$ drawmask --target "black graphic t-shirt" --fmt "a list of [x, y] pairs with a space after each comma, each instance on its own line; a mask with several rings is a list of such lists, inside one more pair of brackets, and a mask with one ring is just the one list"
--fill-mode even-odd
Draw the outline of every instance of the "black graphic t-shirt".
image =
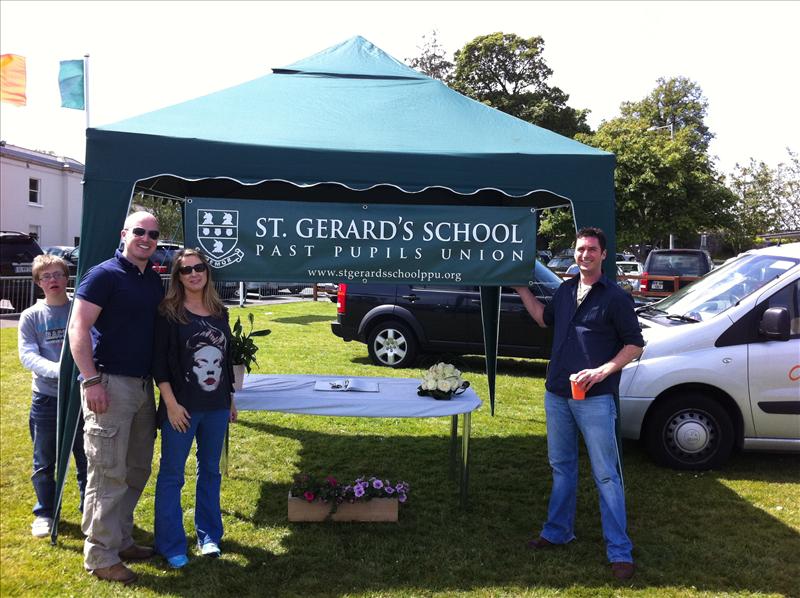
[[189, 324], [179, 326], [179, 345], [181, 352], [180, 359], [184, 380], [178, 400], [189, 412], [225, 409], [230, 406], [230, 384], [225, 363], [228, 340], [225, 335], [226, 325], [223, 319], [212, 316], [200, 316], [189, 313]]

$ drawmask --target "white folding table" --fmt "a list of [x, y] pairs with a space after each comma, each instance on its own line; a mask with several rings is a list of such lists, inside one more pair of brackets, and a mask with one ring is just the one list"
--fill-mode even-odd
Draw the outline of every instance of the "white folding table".
[[[319, 375], [280, 375], [246, 374], [243, 389], [235, 393], [237, 410], [261, 410], [309, 415], [356, 417], [414, 418], [451, 416], [450, 468], [451, 474], [455, 475], [458, 459], [457, 454], [458, 416], [463, 415], [461, 442], [460, 480], [460, 499], [462, 507], [466, 505], [469, 475], [469, 445], [471, 426], [471, 413], [483, 403], [471, 387], [449, 400], [438, 400], [417, 395], [418, 379], [401, 378], [354, 377]], [[377, 384], [378, 392], [314, 390], [318, 382], [340, 381], [346, 378], [355, 381], [362, 381], [368, 386]]]

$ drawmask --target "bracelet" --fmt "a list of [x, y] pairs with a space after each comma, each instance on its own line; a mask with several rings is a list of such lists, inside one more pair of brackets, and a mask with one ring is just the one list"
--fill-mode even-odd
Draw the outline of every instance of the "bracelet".
[[81, 387], [85, 389], [87, 388], [101, 383], [102, 379], [100, 374], [86, 379], [81, 382]]

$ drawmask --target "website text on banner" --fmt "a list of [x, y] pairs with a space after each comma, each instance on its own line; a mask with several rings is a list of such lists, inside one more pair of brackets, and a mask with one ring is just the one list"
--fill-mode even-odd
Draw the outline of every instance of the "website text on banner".
[[335, 203], [201, 198], [189, 198], [185, 210], [186, 246], [199, 246], [209, 257], [216, 279], [287, 282], [347, 281], [401, 283], [516, 285], [530, 283], [535, 259], [536, 218], [533, 207], [453, 206]]

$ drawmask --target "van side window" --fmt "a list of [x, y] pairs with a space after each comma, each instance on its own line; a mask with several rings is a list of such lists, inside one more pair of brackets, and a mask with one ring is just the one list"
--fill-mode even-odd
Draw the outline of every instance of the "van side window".
[[757, 309], [762, 315], [768, 308], [782, 307], [788, 309], [790, 320], [790, 331], [791, 338], [800, 338], [800, 279], [786, 286], [761, 303]]

